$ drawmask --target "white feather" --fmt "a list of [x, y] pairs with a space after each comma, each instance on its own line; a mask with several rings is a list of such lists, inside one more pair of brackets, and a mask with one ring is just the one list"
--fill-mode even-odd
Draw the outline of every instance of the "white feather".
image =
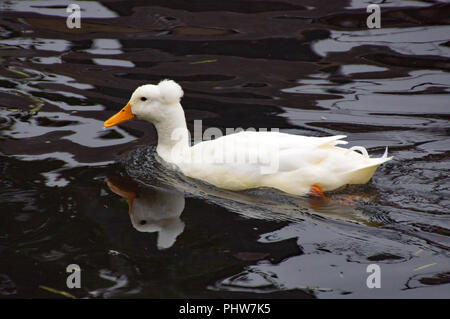
[[165, 79], [167, 80], [162, 80], [158, 85], [160, 91], [161, 97], [166, 103], [172, 103], [179, 102], [184, 93], [180, 85], [173, 81], [174, 80], [169, 80]]

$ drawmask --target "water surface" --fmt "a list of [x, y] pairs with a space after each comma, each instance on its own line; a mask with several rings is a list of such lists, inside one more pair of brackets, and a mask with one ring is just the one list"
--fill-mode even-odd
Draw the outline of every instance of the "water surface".
[[[186, 3], [182, 1], [32, 1], [11, 0], [0, 3], [0, 228], [0, 296], [4, 298], [65, 298], [42, 287], [68, 292], [78, 298], [265, 298], [449, 298], [450, 196], [449, 170], [450, 6], [443, 1], [394, 1], [382, 4], [382, 29], [369, 30], [365, 27], [367, 1], [239, 1]], [[168, 171], [153, 159], [156, 132], [150, 124], [136, 120], [104, 131], [102, 122], [125, 105], [136, 86], [156, 82], [165, 77], [178, 81], [186, 93], [182, 101], [191, 132], [196, 120], [202, 120], [203, 128], [277, 128], [283, 132], [313, 136], [348, 135], [349, 146], [364, 145], [374, 156], [381, 156], [386, 145], [394, 159], [380, 167], [369, 184], [350, 188], [329, 195], [330, 201], [318, 201], [263, 189], [236, 193], [220, 190]], [[65, 22], [67, 4], [78, 3], [82, 9], [81, 29], [67, 29]], [[82, 286], [78, 289], [67, 289], [65, 268], [74, 263], [82, 268]], [[381, 289], [369, 289], [366, 284], [368, 264], [381, 266]]]

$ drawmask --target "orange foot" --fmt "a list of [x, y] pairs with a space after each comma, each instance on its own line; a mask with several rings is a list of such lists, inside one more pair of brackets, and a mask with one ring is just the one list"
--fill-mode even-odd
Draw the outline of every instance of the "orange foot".
[[320, 187], [316, 185], [312, 185], [309, 192], [309, 195], [314, 198], [321, 199], [325, 199], [325, 196], [323, 192]]

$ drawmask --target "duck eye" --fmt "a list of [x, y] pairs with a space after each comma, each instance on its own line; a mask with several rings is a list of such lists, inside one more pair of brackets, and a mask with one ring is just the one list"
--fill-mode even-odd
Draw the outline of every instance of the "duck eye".
[[141, 101], [145, 101], [148, 99], [145, 97], [141, 97], [140, 99]]

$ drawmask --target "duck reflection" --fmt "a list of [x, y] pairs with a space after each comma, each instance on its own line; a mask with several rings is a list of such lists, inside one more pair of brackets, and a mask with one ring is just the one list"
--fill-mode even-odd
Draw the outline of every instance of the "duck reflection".
[[110, 190], [123, 198], [128, 202], [130, 219], [133, 226], [139, 232], [157, 233], [157, 249], [165, 249], [173, 246], [177, 238], [184, 230], [185, 224], [180, 218], [185, 206], [185, 193], [223, 207], [232, 212], [254, 219], [299, 221], [306, 218], [313, 219], [317, 222], [324, 222], [321, 218], [350, 221], [371, 226], [381, 225], [373, 217], [365, 215], [357, 206], [358, 201], [370, 202], [370, 198], [347, 194], [333, 195], [323, 198], [294, 197], [272, 192], [266, 192], [262, 190], [257, 190], [253, 192], [225, 192], [218, 189], [201, 186], [197, 189], [186, 183], [181, 183], [176, 186], [169, 186], [165, 183], [159, 182], [151, 186], [140, 183], [128, 177], [109, 177], [106, 182]]
[[175, 242], [178, 236], [183, 232], [185, 225], [180, 218], [185, 206], [185, 199], [183, 194], [175, 190], [167, 189], [154, 186], [148, 186], [144, 187], [133, 180], [129, 178], [121, 177], [109, 177], [106, 182], [111, 191], [122, 197], [128, 202], [130, 219], [133, 226], [137, 231], [150, 233], [157, 232], [157, 245], [158, 249], [166, 249], [171, 247]]

